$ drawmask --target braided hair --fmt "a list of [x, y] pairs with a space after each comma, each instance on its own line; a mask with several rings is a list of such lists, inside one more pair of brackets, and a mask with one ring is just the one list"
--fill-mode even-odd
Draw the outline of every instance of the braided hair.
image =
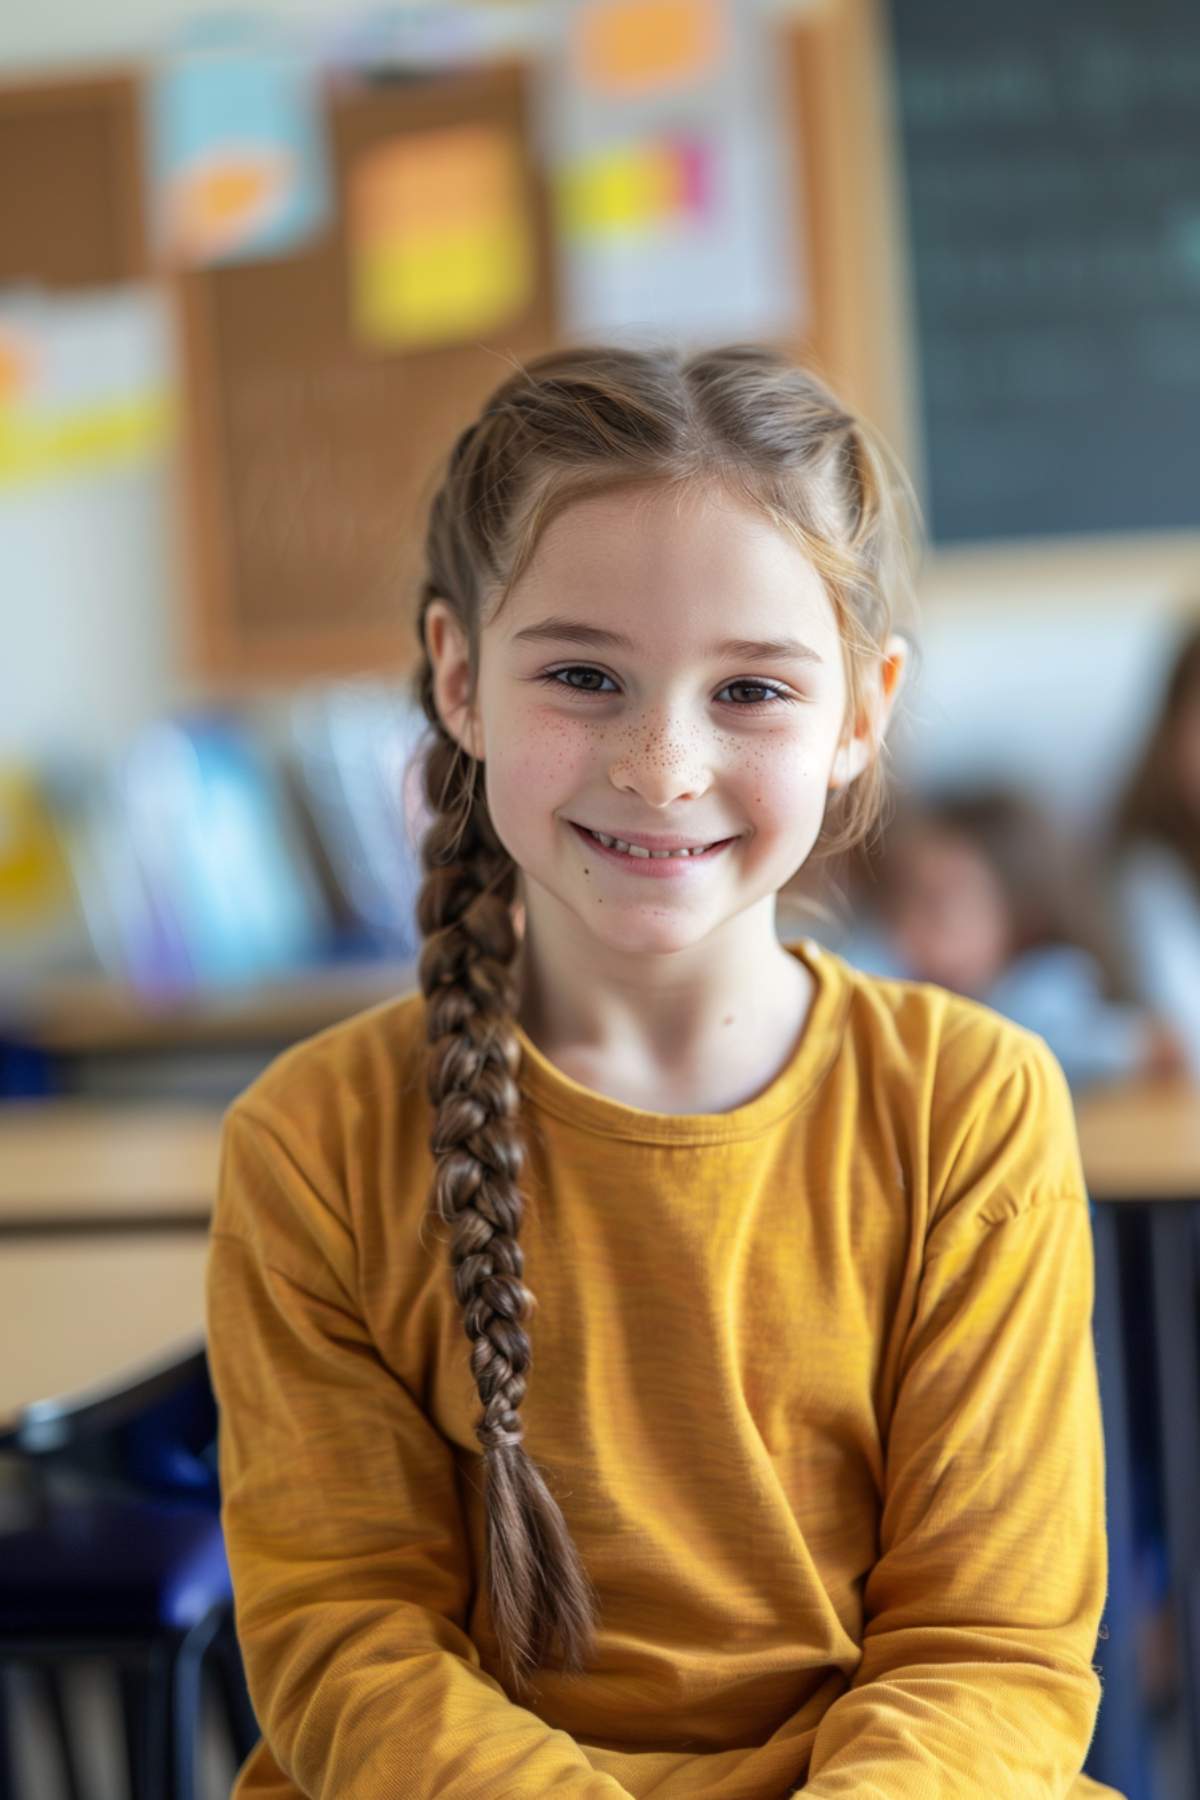
[[[546, 352], [506, 378], [454, 445], [430, 510], [417, 628], [422, 655], [415, 686], [432, 734], [422, 773], [430, 823], [422, 841], [419, 982], [426, 1002], [434, 1212], [450, 1227], [453, 1279], [482, 1410], [475, 1427], [483, 1454], [489, 1602], [507, 1684], [517, 1693], [556, 1650], [563, 1672], [580, 1672], [594, 1651], [596, 1599], [557, 1502], [523, 1443], [520, 1410], [532, 1357], [526, 1325], [536, 1300], [523, 1284], [519, 1043], [515, 1032], [518, 871], [489, 819], [481, 762], [467, 752], [439, 715], [425, 633], [427, 612], [436, 599], [449, 605], [469, 647], [472, 699], [478, 672], [480, 634], [523, 572], [550, 520], [572, 502], [617, 486], [721, 486], [795, 536], [822, 575], [837, 616], [847, 671], [848, 718], [859, 711], [864, 665], [882, 653], [909, 570], [902, 499], [917, 511], [905, 478], [884, 444], [840, 404], [818, 376], [765, 345], [737, 344], [688, 356], [678, 350], [587, 346]], [[863, 838], [881, 811], [882, 775], [877, 757], [857, 781], [832, 796], [818, 853], [835, 855]]]

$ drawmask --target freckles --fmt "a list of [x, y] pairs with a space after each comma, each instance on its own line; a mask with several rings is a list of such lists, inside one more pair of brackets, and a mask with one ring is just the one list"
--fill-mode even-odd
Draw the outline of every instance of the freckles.
[[550, 710], [535, 717], [530, 727], [515, 734], [514, 753], [509, 767], [513, 778], [523, 784], [540, 787], [548, 780], [559, 778], [577, 762], [587, 749], [588, 740], [575, 723]]

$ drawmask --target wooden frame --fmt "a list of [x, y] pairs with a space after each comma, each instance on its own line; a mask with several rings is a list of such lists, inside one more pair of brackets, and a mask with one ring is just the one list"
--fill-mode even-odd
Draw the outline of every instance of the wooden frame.
[[814, 361], [840, 395], [880, 430], [915, 478], [918, 474], [917, 413], [913, 388], [902, 207], [897, 175], [899, 154], [891, 104], [886, 29], [880, 0], [819, 0], [788, 26], [782, 48], [792, 102], [793, 133], [808, 226], [812, 328], [797, 350]]

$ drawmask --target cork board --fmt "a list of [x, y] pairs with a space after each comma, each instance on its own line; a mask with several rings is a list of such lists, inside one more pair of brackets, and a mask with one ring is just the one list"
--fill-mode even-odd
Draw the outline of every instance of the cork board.
[[137, 80], [131, 73], [0, 83], [0, 284], [34, 283], [59, 291], [122, 283], [146, 277], [148, 267], [144, 223]]
[[[508, 371], [506, 353], [524, 359], [561, 341], [552, 250], [550, 197], [531, 138], [529, 70], [517, 61], [335, 94], [327, 103], [337, 214], [326, 239], [285, 260], [214, 268], [174, 277], [185, 357], [187, 525], [191, 662], [197, 675], [217, 688], [365, 670], [402, 673], [416, 654], [411, 619], [421, 560], [421, 537], [439, 460], [482, 400]], [[526, 312], [482, 341], [392, 355], [360, 344], [350, 326], [346, 196], [356, 158], [403, 133], [480, 121], [508, 127], [518, 144], [536, 243], [536, 290]], [[903, 437], [903, 392], [895, 368], [896, 332], [878, 328], [893, 287], [879, 223], [885, 144], [871, 126], [882, 80], [875, 0], [830, 0], [776, 26], [788, 82], [791, 133], [810, 282], [807, 329], [784, 347], [810, 360], [896, 439]]]
[[[466, 419], [506, 372], [505, 352], [524, 358], [553, 343], [555, 309], [547, 198], [530, 148], [525, 74], [519, 64], [498, 64], [475, 70], [357, 89], [330, 97], [327, 116], [336, 200], [334, 221], [324, 239], [284, 260], [217, 267], [176, 277], [188, 391], [188, 503], [194, 661], [203, 673], [228, 681], [401, 668], [411, 662], [411, 610], [420, 564], [420, 539], [436, 464]], [[348, 188], [355, 159], [408, 133], [461, 124], [499, 125], [514, 135], [533, 228], [535, 276], [531, 304], [487, 340], [396, 352], [362, 342], [352, 327], [347, 238]]]

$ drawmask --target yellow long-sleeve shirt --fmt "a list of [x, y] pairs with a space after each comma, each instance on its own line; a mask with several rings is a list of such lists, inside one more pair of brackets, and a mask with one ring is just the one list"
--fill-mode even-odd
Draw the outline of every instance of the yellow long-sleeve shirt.
[[1102, 1440], [1092, 1331], [1092, 1238], [1071, 1104], [1061, 1071], [1041, 1039], [939, 988], [866, 976], [807, 940], [787, 946], [811, 968], [816, 989], [803, 1036], [784, 1070], [751, 1101], [723, 1114], [668, 1116], [625, 1105], [570, 1080], [523, 1036], [524, 1279], [536, 1297], [524, 1442], [554, 1490], [599, 1599], [598, 1656], [581, 1677], [538, 1672], [536, 1701], [516, 1704], [503, 1689], [486, 1596], [478, 1400], [447, 1258], [448, 1229], [428, 1210], [430, 1106], [424, 1091], [424, 1001], [415, 992], [362, 1014], [285, 1052], [229, 1112], [209, 1268], [210, 1357], [220, 1406], [224, 1517], [248, 1678], [265, 1739], [241, 1773], [238, 1800], [501, 1800], [545, 1795], [703, 1800], [831, 1800], [1073, 1800], [1114, 1793], [1080, 1774], [1101, 1694], [1092, 1660], [1106, 1587]]

